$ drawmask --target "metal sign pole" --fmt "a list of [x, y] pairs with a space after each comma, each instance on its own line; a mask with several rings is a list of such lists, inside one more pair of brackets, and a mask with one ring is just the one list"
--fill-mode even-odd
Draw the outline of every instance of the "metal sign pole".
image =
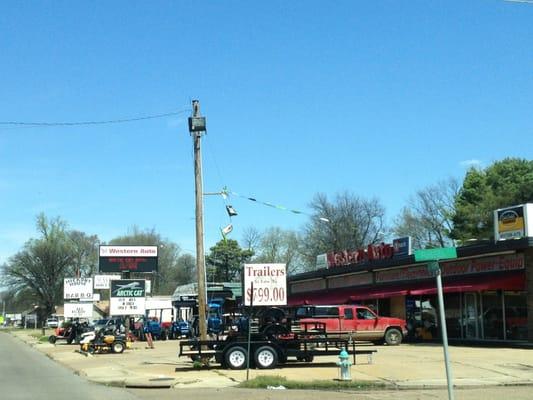
[[449, 359], [448, 346], [448, 342], [446, 325], [444, 305], [443, 292], [442, 286], [441, 271], [440, 267], [437, 262], [436, 278], [437, 286], [441, 330], [445, 362], [446, 374], [447, 378], [448, 396], [448, 400], [454, 400], [453, 384], [453, 380], [451, 367]]
[[250, 356], [251, 340], [251, 318], [253, 314], [252, 312], [253, 308], [253, 299], [254, 295], [253, 286], [253, 282], [252, 280], [250, 290], [251, 294], [250, 305], [250, 309], [248, 317], [248, 330], [247, 351], [247, 370], [246, 379], [248, 382], [249, 378]]

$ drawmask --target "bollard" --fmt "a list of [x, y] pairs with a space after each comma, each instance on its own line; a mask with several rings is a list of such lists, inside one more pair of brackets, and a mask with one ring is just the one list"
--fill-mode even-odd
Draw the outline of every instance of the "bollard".
[[344, 381], [350, 381], [351, 379], [351, 366], [352, 364], [349, 359], [349, 355], [347, 351], [343, 348], [339, 355], [339, 361], [336, 363], [339, 368], [339, 380]]

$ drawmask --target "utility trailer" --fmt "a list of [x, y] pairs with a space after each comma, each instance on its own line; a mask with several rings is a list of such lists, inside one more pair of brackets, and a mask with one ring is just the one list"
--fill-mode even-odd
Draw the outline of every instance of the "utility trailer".
[[[260, 332], [255, 332], [252, 328], [250, 336], [250, 366], [262, 369], [273, 369], [279, 364], [285, 363], [291, 358], [301, 361], [312, 362], [315, 356], [325, 356], [338, 355], [343, 348], [353, 356], [355, 364], [356, 349], [354, 341], [338, 338], [327, 338], [326, 327], [324, 323], [313, 322], [305, 325], [294, 331], [282, 325], [268, 326]], [[237, 370], [246, 368], [248, 361], [248, 336], [239, 332], [235, 332], [223, 338], [203, 341], [199, 340], [180, 341], [179, 357], [189, 357], [193, 360], [206, 359], [213, 359], [224, 367]]]

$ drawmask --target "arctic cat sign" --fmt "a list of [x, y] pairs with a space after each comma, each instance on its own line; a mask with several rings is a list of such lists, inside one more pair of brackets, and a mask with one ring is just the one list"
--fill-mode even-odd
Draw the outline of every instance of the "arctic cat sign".
[[106, 246], [102, 245], [99, 249], [99, 272], [153, 272], [158, 270], [158, 246]]
[[145, 297], [145, 280], [112, 280], [111, 283], [111, 297]]
[[138, 280], [111, 280], [110, 299], [110, 313], [112, 316], [119, 315], [144, 315], [145, 311], [145, 280], [136, 279]]

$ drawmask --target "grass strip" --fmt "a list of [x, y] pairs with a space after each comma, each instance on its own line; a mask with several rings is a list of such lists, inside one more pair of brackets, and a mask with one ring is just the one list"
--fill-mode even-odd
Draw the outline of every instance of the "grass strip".
[[381, 389], [385, 388], [385, 384], [377, 382], [365, 381], [348, 381], [326, 380], [300, 381], [289, 380], [282, 376], [259, 376], [255, 378], [241, 383], [237, 387], [244, 388], [248, 388], [265, 389], [269, 387], [277, 387], [282, 386], [288, 389], [328, 390], [360, 390]]

